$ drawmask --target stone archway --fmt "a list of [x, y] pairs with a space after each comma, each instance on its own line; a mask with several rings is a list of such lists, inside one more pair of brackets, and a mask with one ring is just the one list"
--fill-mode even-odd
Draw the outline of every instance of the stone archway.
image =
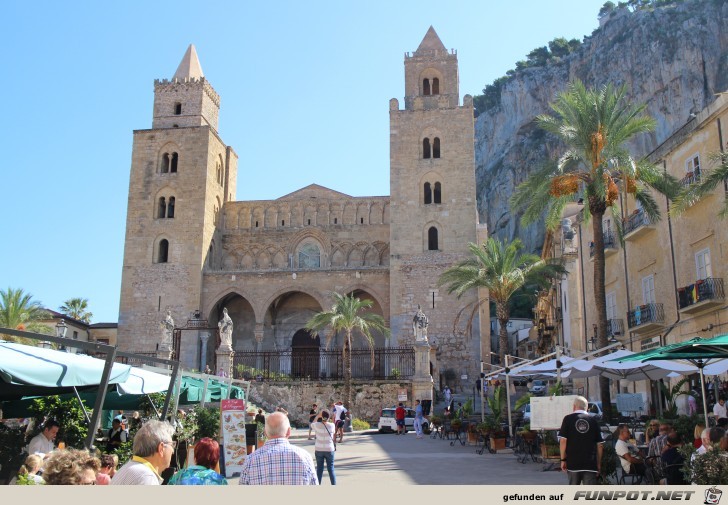
[[303, 378], [307, 377], [314, 378], [318, 378], [320, 371], [320, 336], [312, 338], [309, 332], [304, 329], [300, 329], [293, 335], [291, 346], [292, 357], [291, 376], [298, 378]]

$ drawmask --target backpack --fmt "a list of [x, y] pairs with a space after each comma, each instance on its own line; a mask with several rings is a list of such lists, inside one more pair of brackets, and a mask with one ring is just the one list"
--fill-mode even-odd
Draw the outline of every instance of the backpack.
[[342, 410], [340, 414], [339, 420], [343, 421], [345, 420], [346, 412], [345, 410]]

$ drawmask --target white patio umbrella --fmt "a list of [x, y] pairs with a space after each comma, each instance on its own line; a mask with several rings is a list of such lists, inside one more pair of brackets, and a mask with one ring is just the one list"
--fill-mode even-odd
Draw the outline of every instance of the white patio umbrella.
[[615, 380], [626, 380], [630, 381], [645, 380], [657, 380], [670, 376], [674, 373], [686, 375], [698, 372], [698, 367], [673, 361], [660, 360], [647, 362], [629, 361], [620, 363], [616, 361], [635, 354], [634, 352], [626, 350], [618, 350], [612, 353], [590, 360], [580, 360], [574, 363], [562, 376], [573, 378], [584, 378], [596, 376], [603, 376]]

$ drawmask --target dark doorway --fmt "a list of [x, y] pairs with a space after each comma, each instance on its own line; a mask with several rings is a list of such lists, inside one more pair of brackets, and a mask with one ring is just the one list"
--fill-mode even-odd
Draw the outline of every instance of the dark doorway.
[[312, 338], [309, 332], [304, 329], [300, 329], [294, 335], [292, 341], [292, 361], [291, 372], [293, 377], [317, 379], [319, 377], [320, 367], [319, 355], [320, 345], [320, 336]]

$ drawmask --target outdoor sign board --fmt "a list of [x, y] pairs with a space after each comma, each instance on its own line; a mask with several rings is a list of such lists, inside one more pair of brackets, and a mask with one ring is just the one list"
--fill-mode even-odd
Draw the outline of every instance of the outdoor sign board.
[[617, 408], [619, 412], [626, 412], [630, 413], [641, 412], [644, 410], [644, 399], [642, 395], [638, 393], [634, 394], [628, 394], [618, 394], [616, 397]]
[[221, 400], [221, 427], [224, 450], [224, 461], [225, 467], [221, 472], [224, 476], [229, 477], [236, 473], [240, 473], [246, 454], [246, 432], [245, 425], [246, 419], [245, 400], [239, 399], [229, 399], [227, 400]]
[[530, 398], [531, 410], [530, 426], [532, 430], [556, 430], [560, 428], [564, 417], [573, 412], [573, 405], [576, 395], [569, 395], [565, 396], [535, 397]]
[[398, 402], [406, 402], [408, 398], [407, 389], [400, 389], [399, 391], [398, 389], [398, 394], [397, 398]]

